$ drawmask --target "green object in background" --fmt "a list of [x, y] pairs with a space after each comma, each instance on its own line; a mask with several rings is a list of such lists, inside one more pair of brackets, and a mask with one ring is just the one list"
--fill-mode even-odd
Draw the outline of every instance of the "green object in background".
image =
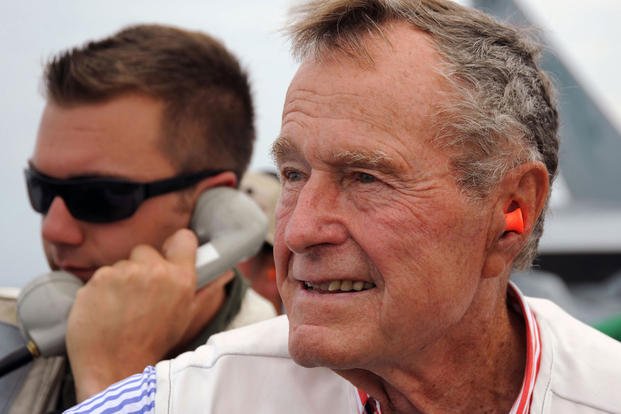
[[595, 328], [608, 335], [620, 341], [621, 341], [621, 314], [605, 320], [594, 325]]

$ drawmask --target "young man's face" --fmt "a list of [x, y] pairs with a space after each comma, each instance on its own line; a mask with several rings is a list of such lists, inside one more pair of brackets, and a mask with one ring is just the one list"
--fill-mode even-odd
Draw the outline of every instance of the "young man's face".
[[[172, 177], [177, 174], [172, 164], [158, 149], [157, 142], [161, 137], [162, 103], [154, 99], [133, 95], [125, 95], [106, 102], [63, 107], [50, 103], [46, 105], [41, 121], [31, 164], [38, 172], [54, 178], [65, 179], [88, 176], [93, 177], [111, 177], [143, 182]], [[60, 197], [55, 198], [46, 214], [42, 216], [41, 234], [45, 253], [51, 268], [66, 270], [87, 281], [98, 268], [127, 258], [132, 248], [138, 244], [146, 244], [160, 248], [166, 238], [179, 228], [186, 227], [190, 218], [191, 209], [183, 204], [178, 191], [145, 200], [132, 217], [111, 223], [93, 223], [79, 220], [73, 217]]]

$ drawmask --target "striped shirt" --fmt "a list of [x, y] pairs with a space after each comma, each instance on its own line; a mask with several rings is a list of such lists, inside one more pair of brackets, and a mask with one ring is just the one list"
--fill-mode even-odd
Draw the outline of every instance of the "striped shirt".
[[125, 379], [111, 386], [104, 392], [96, 395], [86, 400], [80, 404], [65, 411], [64, 414], [92, 413], [105, 414], [113, 413], [134, 414], [143, 414], [154, 413], [156, 385], [156, 374], [154, 366], [149, 366], [140, 374], [136, 374]]
[[[110, 387], [105, 391], [88, 399], [77, 406], [65, 411], [66, 414], [80, 414], [84, 413], [99, 414], [117, 413], [130, 414], [149, 414], [154, 412], [156, 385], [156, 371], [153, 366], [149, 366], [140, 374], [134, 375]], [[520, 392], [509, 414], [528, 414], [534, 387], [539, 368], [541, 353], [541, 346], [538, 325], [533, 313], [516, 286], [510, 282], [508, 292], [509, 303], [523, 315], [526, 327], [527, 355], [524, 379]], [[378, 402], [362, 390], [357, 389], [358, 414], [381, 414], [381, 408]]]

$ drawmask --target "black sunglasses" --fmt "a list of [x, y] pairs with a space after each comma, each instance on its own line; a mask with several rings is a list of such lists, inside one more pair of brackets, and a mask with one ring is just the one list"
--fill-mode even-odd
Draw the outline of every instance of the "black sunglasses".
[[47, 176], [31, 168], [25, 168], [25, 176], [29, 198], [32, 208], [38, 213], [47, 214], [51, 204], [56, 196], [62, 198], [72, 216], [78, 220], [96, 223], [108, 223], [128, 218], [134, 214], [142, 202], [149, 198], [187, 188], [205, 178], [213, 176], [223, 172], [225, 170], [207, 170], [195, 173], [180, 175], [165, 179], [144, 183], [112, 178], [83, 178], [59, 179]]

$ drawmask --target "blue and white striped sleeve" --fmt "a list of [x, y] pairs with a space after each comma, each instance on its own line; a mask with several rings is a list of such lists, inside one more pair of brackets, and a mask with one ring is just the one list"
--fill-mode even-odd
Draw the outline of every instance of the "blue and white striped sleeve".
[[134, 414], [150, 414], [154, 413], [156, 382], [156, 372], [154, 366], [149, 366], [140, 374], [136, 374], [112, 385], [104, 391], [91, 397], [80, 404], [65, 411], [64, 414], [109, 414], [113, 413]]

